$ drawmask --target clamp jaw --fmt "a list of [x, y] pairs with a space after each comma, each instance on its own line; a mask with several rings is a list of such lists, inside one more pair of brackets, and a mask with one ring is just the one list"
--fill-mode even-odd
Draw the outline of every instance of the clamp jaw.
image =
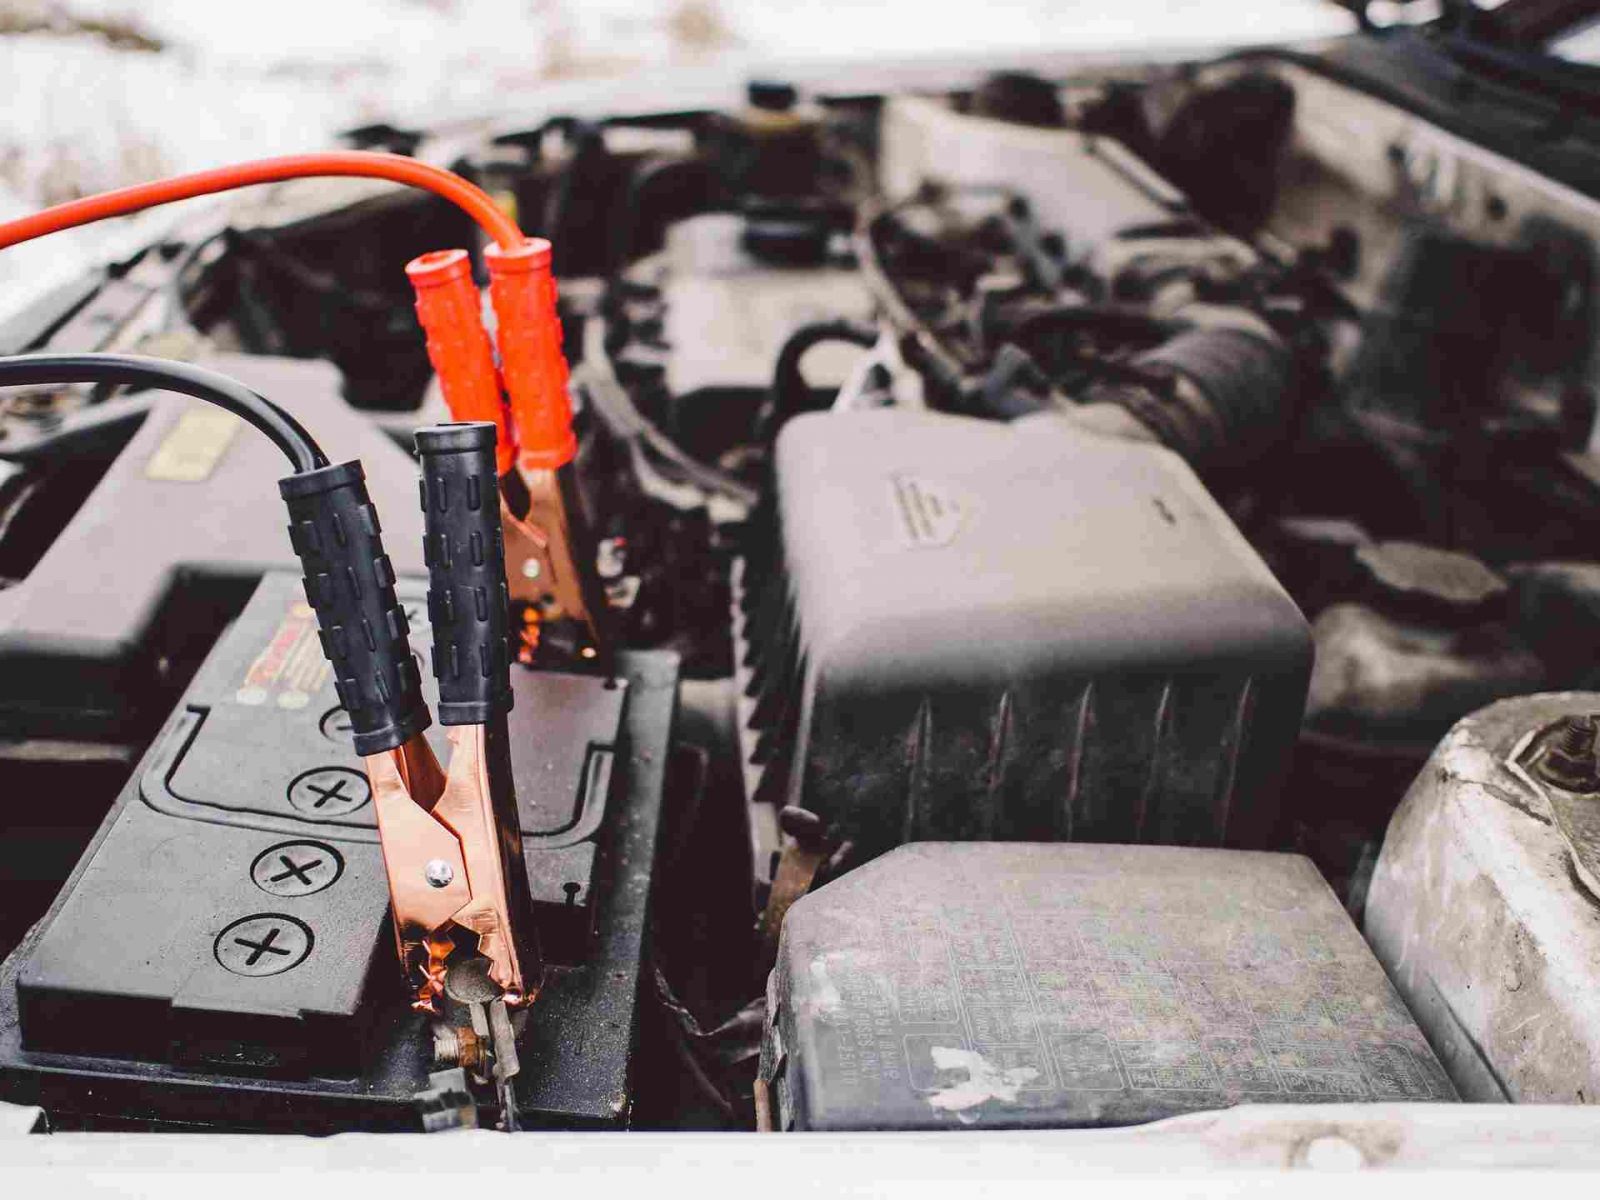
[[432, 626], [441, 723], [450, 728], [452, 752], [446, 772], [423, 736], [430, 722], [404, 615], [394, 596], [394, 574], [382, 547], [378, 518], [367, 497], [360, 464], [350, 463], [296, 475], [279, 482], [291, 516], [291, 539], [303, 563], [307, 598], [317, 613], [323, 649], [335, 669], [336, 685], [372, 786], [392, 904], [397, 948], [417, 1008], [435, 1012], [459, 930], [471, 933], [506, 1006], [528, 1005], [536, 997], [543, 973], [533, 930], [505, 718], [510, 708], [508, 602], [492, 423], [436, 426], [417, 432]]

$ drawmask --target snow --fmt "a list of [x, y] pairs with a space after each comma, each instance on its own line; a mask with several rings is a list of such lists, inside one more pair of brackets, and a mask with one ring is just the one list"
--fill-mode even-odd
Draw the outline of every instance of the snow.
[[[238, 159], [325, 146], [335, 131], [378, 119], [417, 125], [500, 112], [551, 79], [596, 75], [635, 76], [660, 67], [737, 64], [753, 72], [774, 61], [987, 52], [1052, 47], [1098, 50], [1141, 45], [1289, 40], [1343, 32], [1350, 20], [1328, 0], [1211, 1], [1174, 5], [1164, 0], [1004, 0], [960, 6], [905, 0], [770, 3], [757, 0], [273, 0], [0, 0], [0, 28], [15, 17], [54, 17], [57, 31], [77, 20], [119, 21], [164, 44], [158, 53], [115, 47], [97, 34], [54, 31], [0, 34], [0, 78], [6, 84], [6, 104], [0, 108], [0, 220], [109, 187]], [[75, 230], [0, 252], [0, 321], [49, 286], [147, 241], [176, 218], [173, 210]]]

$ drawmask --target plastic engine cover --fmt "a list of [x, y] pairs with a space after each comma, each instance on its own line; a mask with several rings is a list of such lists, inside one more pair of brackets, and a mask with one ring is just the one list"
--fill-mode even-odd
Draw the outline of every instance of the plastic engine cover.
[[789, 912], [770, 989], [761, 1070], [775, 1129], [844, 1131], [1126, 1125], [1242, 1102], [1454, 1101], [1453, 1086], [1361, 937], [1310, 861], [1294, 855], [1161, 847], [925, 843], [900, 848], [804, 897]]
[[1309, 629], [1297, 608], [1186, 465], [1163, 447], [1099, 437], [1047, 416], [1008, 425], [923, 412], [878, 411], [797, 416], [781, 432], [765, 536], [744, 569], [748, 752], [761, 771], [756, 798], [812, 809], [868, 854], [910, 840], [1085, 840], [1258, 847], [1270, 844], [1279, 814], [1277, 792], [1302, 712], [1311, 656]]

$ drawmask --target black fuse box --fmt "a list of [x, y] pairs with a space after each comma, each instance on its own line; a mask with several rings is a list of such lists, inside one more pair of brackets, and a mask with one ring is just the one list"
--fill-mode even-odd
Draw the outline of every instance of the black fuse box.
[[[423, 1020], [409, 1012], [387, 912], [387, 888], [367, 780], [355, 756], [298, 576], [272, 573], [204, 664], [44, 921], [0, 969], [0, 1100], [41, 1105], [68, 1127], [123, 1119], [310, 1131], [416, 1127], [413, 1093], [426, 1086], [431, 1046]], [[617, 679], [512, 670], [516, 702], [508, 721], [530, 886], [552, 976], [532, 1012], [518, 1083], [525, 1124], [564, 1127], [612, 1126], [626, 1122], [648, 895], [676, 693], [677, 659], [668, 653], [623, 654]], [[418, 649], [429, 646], [424, 585], [404, 580], [397, 587]], [[428, 733], [442, 761], [449, 761], [443, 728]], [[430, 704], [436, 703], [431, 671], [421, 671]]]
[[1240, 1103], [1452, 1101], [1456, 1092], [1413, 1019], [1342, 907], [1309, 860], [1295, 855], [1173, 847], [926, 843], [900, 847], [798, 901], [788, 913], [770, 989], [761, 1069], [771, 1127], [788, 1130], [906, 1130], [1127, 1125]]

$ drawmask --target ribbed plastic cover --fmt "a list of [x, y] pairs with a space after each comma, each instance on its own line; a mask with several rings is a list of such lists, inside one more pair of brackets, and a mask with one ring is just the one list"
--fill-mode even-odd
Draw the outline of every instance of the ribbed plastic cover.
[[1163, 447], [1102, 437], [1047, 416], [1008, 425], [926, 412], [882, 411], [798, 416], [782, 429], [765, 534], [745, 570], [752, 756], [764, 769], [757, 797], [815, 810], [869, 854], [909, 840], [1086, 840], [1256, 847], [1271, 844], [1279, 813], [1277, 789], [1298, 730], [1311, 658], [1309, 629], [1292, 601], [1186, 465]]
[[1341, 906], [1309, 860], [1295, 855], [1166, 847], [923, 843], [900, 848], [816, 891], [790, 909], [768, 995], [768, 1027], [762, 1062], [778, 1128], [826, 1130], [1053, 1127], [1132, 1124], [1240, 1103], [1450, 1101], [1457, 1095], [1410, 1015]]

